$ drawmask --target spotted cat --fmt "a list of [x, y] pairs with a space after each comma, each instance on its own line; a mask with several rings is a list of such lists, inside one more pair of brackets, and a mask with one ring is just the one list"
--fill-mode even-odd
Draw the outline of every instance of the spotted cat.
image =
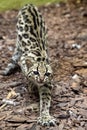
[[49, 60], [47, 49], [47, 41], [46, 34], [47, 36], [47, 31], [44, 20], [42, 17], [41, 13], [38, 10], [34, 5], [29, 4], [27, 5], [26, 5], [20, 10], [18, 14], [17, 29], [17, 39], [15, 51], [12, 57], [11, 62], [12, 63], [9, 63], [7, 67], [3, 73], [4, 75], [8, 75], [12, 73], [14, 69], [20, 66], [22, 71], [27, 78], [29, 82], [29, 87], [31, 87], [30, 84], [31, 81], [37, 88], [39, 93], [40, 99], [40, 116], [38, 119], [38, 123], [42, 124], [43, 126], [46, 125], [53, 125], [55, 124], [55, 120], [51, 115], [50, 117], [49, 111], [51, 99], [51, 91], [52, 87], [51, 83], [52, 75], [52, 70], [50, 65]]

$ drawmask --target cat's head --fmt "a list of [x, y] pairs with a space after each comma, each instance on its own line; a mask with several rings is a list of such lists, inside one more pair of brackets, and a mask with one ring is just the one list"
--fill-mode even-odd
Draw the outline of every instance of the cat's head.
[[32, 78], [38, 83], [46, 83], [51, 81], [52, 75], [52, 70], [50, 64], [46, 64], [45, 62], [38, 62], [40, 63], [36, 63], [31, 67], [30, 67], [28, 71], [28, 75], [27, 76]]

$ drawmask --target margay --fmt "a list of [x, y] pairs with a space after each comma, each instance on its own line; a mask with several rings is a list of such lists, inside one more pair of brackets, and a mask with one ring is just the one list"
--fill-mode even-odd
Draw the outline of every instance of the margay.
[[[15, 51], [12, 57], [11, 61], [8, 65], [4, 72], [4, 75], [8, 75], [12, 73], [13, 70], [19, 66], [20, 66], [22, 71], [27, 78], [30, 84], [31, 81], [37, 88], [39, 92], [40, 100], [40, 116], [38, 119], [38, 123], [42, 124], [43, 125], [53, 125], [55, 124], [55, 120], [51, 115], [50, 117], [49, 111], [51, 99], [51, 91], [52, 87], [51, 83], [52, 75], [52, 70], [49, 61], [49, 59], [47, 51], [47, 41], [46, 34], [47, 36], [47, 31], [44, 20], [41, 14], [35, 6], [33, 5], [27, 4], [29, 5], [26, 5], [19, 11], [17, 25], [17, 39]], [[29, 83], [29, 87], [31, 87], [30, 85]]]

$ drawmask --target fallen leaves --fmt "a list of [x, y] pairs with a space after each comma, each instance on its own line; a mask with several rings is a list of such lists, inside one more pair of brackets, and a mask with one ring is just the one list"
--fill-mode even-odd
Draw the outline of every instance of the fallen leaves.
[[[27, 82], [24, 77], [21, 73], [16, 73], [10, 76], [5, 77], [0, 74], [0, 107], [2, 107], [0, 112], [0, 128], [4, 130], [5, 129], [14, 130], [12, 129], [19, 130], [74, 130], [83, 130], [87, 129], [87, 73], [87, 21], [86, 17], [83, 18], [82, 14], [85, 12], [80, 9], [77, 9], [70, 12], [65, 5], [61, 6], [54, 4], [56, 5], [50, 5], [46, 7], [40, 7], [41, 11], [44, 16], [49, 29], [48, 32], [48, 43], [49, 53], [51, 60], [50, 62], [53, 68], [54, 76], [54, 89], [52, 92], [52, 98], [51, 113], [57, 120], [58, 124], [54, 127], [48, 127], [44, 128], [36, 124], [36, 120], [39, 115], [39, 111], [38, 106], [36, 103], [37, 101], [39, 104], [39, 99], [32, 94], [32, 95], [26, 90]], [[9, 61], [14, 49], [16, 38], [16, 33], [15, 28], [16, 22], [16, 18], [18, 11], [8, 11], [1, 14], [0, 17], [0, 71], [3, 70]], [[20, 104], [13, 106], [8, 103], [18, 102]], [[18, 92], [20, 96], [15, 96]], [[11, 87], [14, 90], [10, 90]], [[2, 108], [3, 103], [4, 105]], [[6, 98], [7, 95], [7, 100]]]

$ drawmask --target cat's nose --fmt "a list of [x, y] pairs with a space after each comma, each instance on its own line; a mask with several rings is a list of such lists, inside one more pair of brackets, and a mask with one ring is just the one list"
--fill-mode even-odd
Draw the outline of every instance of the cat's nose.
[[43, 82], [44, 81], [44, 77], [40, 77], [40, 82]]

